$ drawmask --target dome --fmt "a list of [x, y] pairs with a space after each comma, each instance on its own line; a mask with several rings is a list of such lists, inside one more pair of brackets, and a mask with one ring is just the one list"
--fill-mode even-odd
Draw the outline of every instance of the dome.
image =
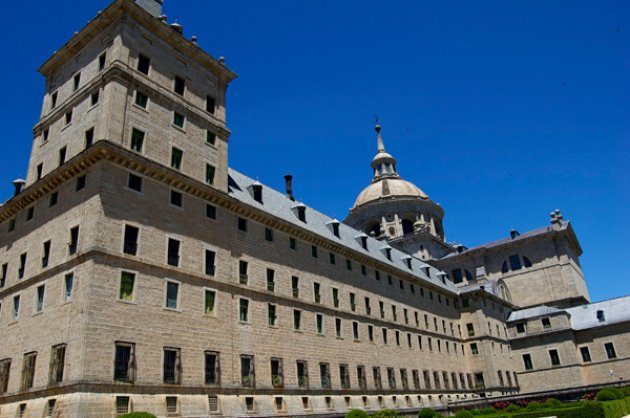
[[374, 182], [367, 187], [360, 193], [355, 202], [352, 209], [354, 209], [367, 203], [383, 199], [408, 197], [413, 198], [428, 199], [428, 196], [423, 191], [413, 184], [400, 178], [384, 178]]

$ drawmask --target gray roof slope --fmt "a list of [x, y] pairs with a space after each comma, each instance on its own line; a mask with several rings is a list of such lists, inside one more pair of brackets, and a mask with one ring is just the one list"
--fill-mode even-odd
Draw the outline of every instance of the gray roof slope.
[[551, 315], [559, 313], [564, 312], [563, 310], [557, 308], [551, 307], [544, 305], [534, 307], [515, 311], [511, 312], [508, 318], [508, 322], [518, 321], [521, 320], [534, 318], [547, 315]]
[[[307, 230], [348, 249], [367, 255], [383, 264], [387, 264], [416, 277], [420, 280], [456, 294], [458, 289], [450, 280], [446, 279], [446, 283], [441, 282], [443, 272], [413, 257], [371, 237], [367, 236], [368, 250], [363, 249], [358, 238], [366, 234], [325, 215], [306, 205], [306, 222], [300, 221], [292, 208], [303, 204], [302, 203], [290, 200], [286, 195], [264, 185], [263, 186], [263, 204], [254, 200], [248, 188], [257, 181], [229, 167], [228, 172], [229, 176], [228, 193], [239, 201], [260, 209], [278, 218]], [[334, 236], [330, 223], [339, 222], [339, 237]], [[383, 248], [391, 248], [391, 262], [384, 253]], [[411, 258], [412, 270], [407, 267], [405, 258]], [[429, 277], [424, 272], [425, 268], [429, 268]]]
[[561, 231], [567, 229], [570, 221], [562, 221], [561, 227], [557, 229], [552, 226], [554, 225], [549, 225], [532, 230], [521, 234], [514, 238], [508, 237], [473, 247], [467, 249], [461, 253], [456, 252], [445, 255], [442, 259], [445, 259], [461, 255], [469, 252], [486, 248], [491, 248], [512, 243], [515, 242], [552, 231]]
[[[630, 296], [625, 296], [617, 298], [566, 309], [571, 316], [571, 324], [573, 329], [579, 330], [612, 324], [630, 321]], [[597, 311], [602, 310], [604, 314], [604, 321], [600, 321], [597, 317]]]

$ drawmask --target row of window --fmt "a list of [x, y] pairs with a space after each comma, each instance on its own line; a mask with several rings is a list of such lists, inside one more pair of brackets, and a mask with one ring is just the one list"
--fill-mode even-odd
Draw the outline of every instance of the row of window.
[[[68, 273], [63, 276], [62, 296], [61, 297], [62, 303], [71, 301], [73, 295], [74, 285], [74, 273]], [[42, 284], [35, 288], [35, 296], [34, 301], [33, 312], [35, 315], [44, 311], [46, 296], [46, 285]], [[22, 294], [19, 293], [12, 296], [11, 316], [11, 320], [16, 321], [19, 319], [22, 306]], [[2, 316], [3, 310], [3, 300], [0, 300], [0, 317]]]
[[[60, 344], [52, 347], [51, 352], [49, 369], [48, 384], [51, 386], [59, 384], [63, 381], [65, 364], [66, 348], [66, 344]], [[36, 363], [38, 355], [37, 351], [23, 354], [22, 368], [20, 378], [20, 391], [32, 389], [35, 378]], [[0, 395], [7, 392], [10, 377], [11, 366], [12, 360], [8, 358], [0, 360]]]
[[[561, 366], [561, 360], [557, 349], [552, 349], [548, 350], [549, 360], [549, 366]], [[608, 360], [617, 358], [616, 351], [613, 342], [604, 343], [604, 349]], [[590, 350], [588, 346], [580, 346], [579, 349], [583, 363], [587, 363], [592, 361]], [[524, 365], [525, 370], [534, 370], [534, 366], [531, 354], [523, 354], [522, 357]]]
[[[79, 245], [79, 225], [70, 228], [67, 246], [67, 256], [73, 256], [78, 253]], [[50, 263], [50, 257], [52, 246], [52, 240], [43, 241], [42, 248], [41, 258], [38, 262], [42, 269], [48, 267]], [[18, 280], [24, 278], [27, 265], [28, 256], [28, 252], [20, 253], [18, 264], [17, 272], [16, 276]], [[4, 287], [9, 274], [9, 263], [7, 261], [1, 265], [0, 272], [0, 288]]]
[[[531, 260], [527, 257], [522, 255], [516, 254], [510, 256], [502, 263], [502, 273], [507, 273], [510, 271], [516, 271], [524, 268], [528, 268], [532, 266]], [[469, 282], [474, 281], [474, 276], [468, 269], [462, 268], [456, 268], [451, 270], [450, 277], [455, 284], [463, 283], [464, 279]]]

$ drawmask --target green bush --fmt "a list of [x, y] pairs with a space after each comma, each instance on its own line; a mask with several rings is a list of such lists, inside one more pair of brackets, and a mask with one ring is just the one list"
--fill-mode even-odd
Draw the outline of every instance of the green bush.
[[396, 418], [397, 417], [401, 417], [401, 415], [399, 415], [398, 411], [394, 409], [382, 409], [373, 414], [372, 417], [379, 418], [385, 418], [392, 417]]
[[456, 418], [474, 418], [474, 414], [470, 411], [466, 410], [461, 410], [463, 411], [458, 411], [455, 415]]
[[609, 401], [613, 400], [622, 399], [624, 398], [623, 394], [619, 389], [615, 388], [604, 388], [599, 391], [596, 397], [597, 402], [598, 401]]
[[528, 403], [526, 407], [527, 410], [530, 411], [534, 411], [542, 409], [542, 404], [538, 402], [534, 401], [533, 401], [529, 403]]
[[150, 413], [146, 412], [134, 412], [130, 413], [118, 416], [118, 418], [156, 418], [156, 416]]
[[432, 418], [436, 416], [437, 414], [433, 409], [429, 408], [424, 408], [418, 412], [418, 418]]
[[630, 412], [630, 399], [622, 399], [618, 400], [603, 402], [602, 403], [604, 410], [606, 418], [617, 418], [625, 416]]
[[587, 402], [575, 407], [565, 407], [558, 409], [543, 409], [536, 411], [530, 411], [515, 413], [508, 416], [511, 418], [536, 418], [554, 416], [558, 418], [613, 418], [611, 417], [606, 417], [605, 415], [603, 406], [598, 402]]
[[548, 398], [543, 404], [544, 408], [559, 408], [563, 406], [562, 402], [557, 399], [553, 398]]
[[629, 386], [620, 389], [623, 395], [627, 397], [629, 397], [630, 395], [630, 386]]
[[497, 412], [495, 408], [489, 407], [479, 410], [480, 414], [481, 415], [489, 415], [494, 414]]
[[368, 418], [369, 416], [365, 411], [358, 409], [351, 409], [345, 416], [345, 418]]
[[505, 411], [508, 412], [517, 412], [521, 411], [521, 407], [519, 405], [515, 404], [510, 404], [509, 406], [505, 408]]

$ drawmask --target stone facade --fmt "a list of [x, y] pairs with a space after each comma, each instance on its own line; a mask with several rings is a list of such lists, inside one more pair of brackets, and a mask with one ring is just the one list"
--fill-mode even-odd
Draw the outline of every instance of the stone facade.
[[[0, 417], [114, 417], [126, 411], [147, 410], [159, 416], [309, 415], [314, 414], [343, 415], [349, 408], [416, 410], [424, 406], [443, 407], [451, 401], [531, 390], [531, 372], [520, 369], [521, 354], [531, 346], [512, 331], [512, 315], [519, 305], [535, 304], [518, 287], [524, 280], [497, 273], [510, 248], [484, 264], [486, 277], [482, 280], [473, 250], [437, 260], [433, 249], [416, 258], [419, 241], [410, 240], [407, 215], [416, 217], [412, 232], [452, 255], [458, 251], [444, 242], [443, 211], [412, 185], [396, 177], [395, 159], [383, 151], [373, 164], [379, 176], [411, 194], [406, 213], [383, 213], [385, 206], [375, 205], [387, 233], [370, 235], [328, 217], [227, 167], [228, 129], [225, 122], [225, 91], [235, 74], [182, 36], [180, 28], [160, 19], [160, 2], [116, 0], [39, 68], [47, 83], [40, 121], [36, 124], [26, 184], [0, 210], [0, 329], [4, 341], [0, 348]], [[569, 227], [563, 226], [547, 237], [518, 240], [533, 263], [528, 269], [565, 277], [566, 286], [554, 289], [552, 300], [588, 298], [577, 259], [581, 251]], [[614, 339], [618, 361], [627, 358], [627, 332], [612, 324], [602, 336], [599, 330], [580, 330], [577, 339]], [[599, 381], [604, 361], [590, 367], [562, 369], [585, 384]], [[544, 352], [548, 343], [563, 347], [562, 357], [569, 365], [571, 342], [559, 339], [532, 346]], [[478, 276], [454, 284], [452, 268], [469, 268]], [[551, 387], [567, 378], [553, 369], [545, 379]], [[409, 248], [397, 249], [396, 240], [409, 240]], [[443, 263], [443, 272], [422, 260]], [[426, 202], [420, 211], [415, 205], [414, 196]], [[560, 312], [553, 322], [569, 321]]]

